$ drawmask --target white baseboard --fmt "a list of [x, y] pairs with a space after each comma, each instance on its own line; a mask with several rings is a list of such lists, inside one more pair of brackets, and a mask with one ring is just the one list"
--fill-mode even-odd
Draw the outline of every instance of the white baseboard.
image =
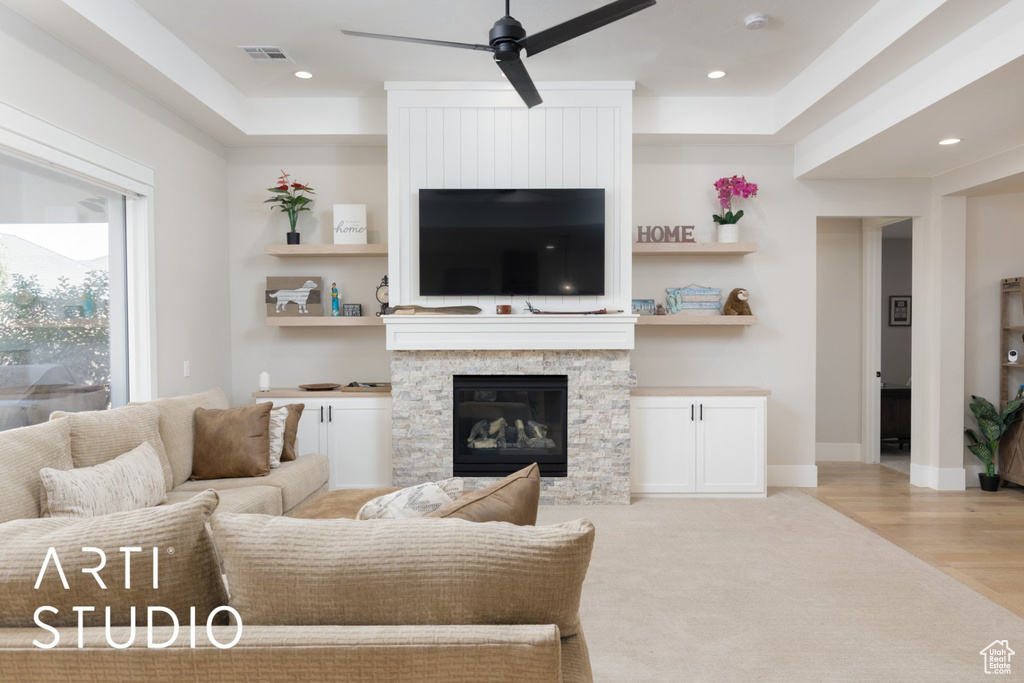
[[767, 486], [772, 487], [817, 487], [817, 466], [776, 466], [768, 465], [767, 470]]
[[929, 488], [942, 491], [960, 491], [965, 490], [966, 472], [964, 468], [941, 468], [911, 463], [910, 481], [911, 485]]
[[815, 458], [816, 462], [862, 462], [862, 449], [860, 443], [816, 443], [815, 448]]

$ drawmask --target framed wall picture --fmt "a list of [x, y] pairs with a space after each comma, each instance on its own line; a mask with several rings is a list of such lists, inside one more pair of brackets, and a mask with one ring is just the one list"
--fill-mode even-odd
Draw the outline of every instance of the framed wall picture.
[[889, 296], [889, 326], [911, 326], [911, 296]]

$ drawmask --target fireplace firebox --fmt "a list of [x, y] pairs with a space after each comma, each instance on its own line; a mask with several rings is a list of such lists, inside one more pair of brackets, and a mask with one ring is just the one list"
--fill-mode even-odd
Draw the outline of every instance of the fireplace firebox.
[[538, 463], [542, 477], [567, 477], [567, 375], [455, 375], [453, 379], [453, 476], [505, 476], [534, 462]]

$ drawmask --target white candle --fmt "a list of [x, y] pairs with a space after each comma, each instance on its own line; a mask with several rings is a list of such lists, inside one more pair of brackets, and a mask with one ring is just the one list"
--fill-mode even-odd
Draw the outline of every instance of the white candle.
[[269, 391], [270, 387], [270, 377], [268, 372], [265, 371], [260, 373], [259, 377], [258, 386], [260, 391]]

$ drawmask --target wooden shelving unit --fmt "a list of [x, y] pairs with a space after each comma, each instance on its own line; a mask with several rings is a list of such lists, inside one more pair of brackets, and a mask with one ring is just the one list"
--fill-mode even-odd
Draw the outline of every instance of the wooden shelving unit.
[[314, 327], [355, 326], [384, 326], [381, 318], [374, 315], [369, 316], [351, 317], [275, 317], [267, 318], [265, 323], [269, 326], [288, 327]]
[[303, 244], [297, 245], [275, 244], [265, 246], [265, 254], [280, 257], [378, 257], [388, 256], [387, 244], [346, 245], [324, 244]]
[[[1005, 407], [1010, 398], [1016, 395], [1016, 388], [1024, 383], [1024, 376], [1018, 373], [1011, 374], [1011, 368], [1024, 367], [1021, 363], [1009, 363], [1007, 360], [1009, 349], [1020, 349], [1021, 335], [1024, 325], [1019, 325], [1024, 319], [1024, 277], [1002, 279], [1001, 285], [1001, 324], [1002, 330], [1000, 348], [1000, 409]], [[998, 461], [998, 474], [1003, 481], [1024, 485], [1024, 424], [1017, 420], [1010, 427], [1001, 440]]]
[[758, 320], [756, 316], [727, 316], [723, 315], [707, 316], [679, 314], [670, 314], [662, 316], [640, 316], [637, 320], [637, 325], [690, 326], [748, 326], [756, 324]]
[[715, 242], [711, 243], [633, 243], [633, 255], [668, 256], [677, 256], [690, 254], [697, 255], [730, 254], [742, 255], [757, 252], [757, 244], [753, 242], [721, 243]]

